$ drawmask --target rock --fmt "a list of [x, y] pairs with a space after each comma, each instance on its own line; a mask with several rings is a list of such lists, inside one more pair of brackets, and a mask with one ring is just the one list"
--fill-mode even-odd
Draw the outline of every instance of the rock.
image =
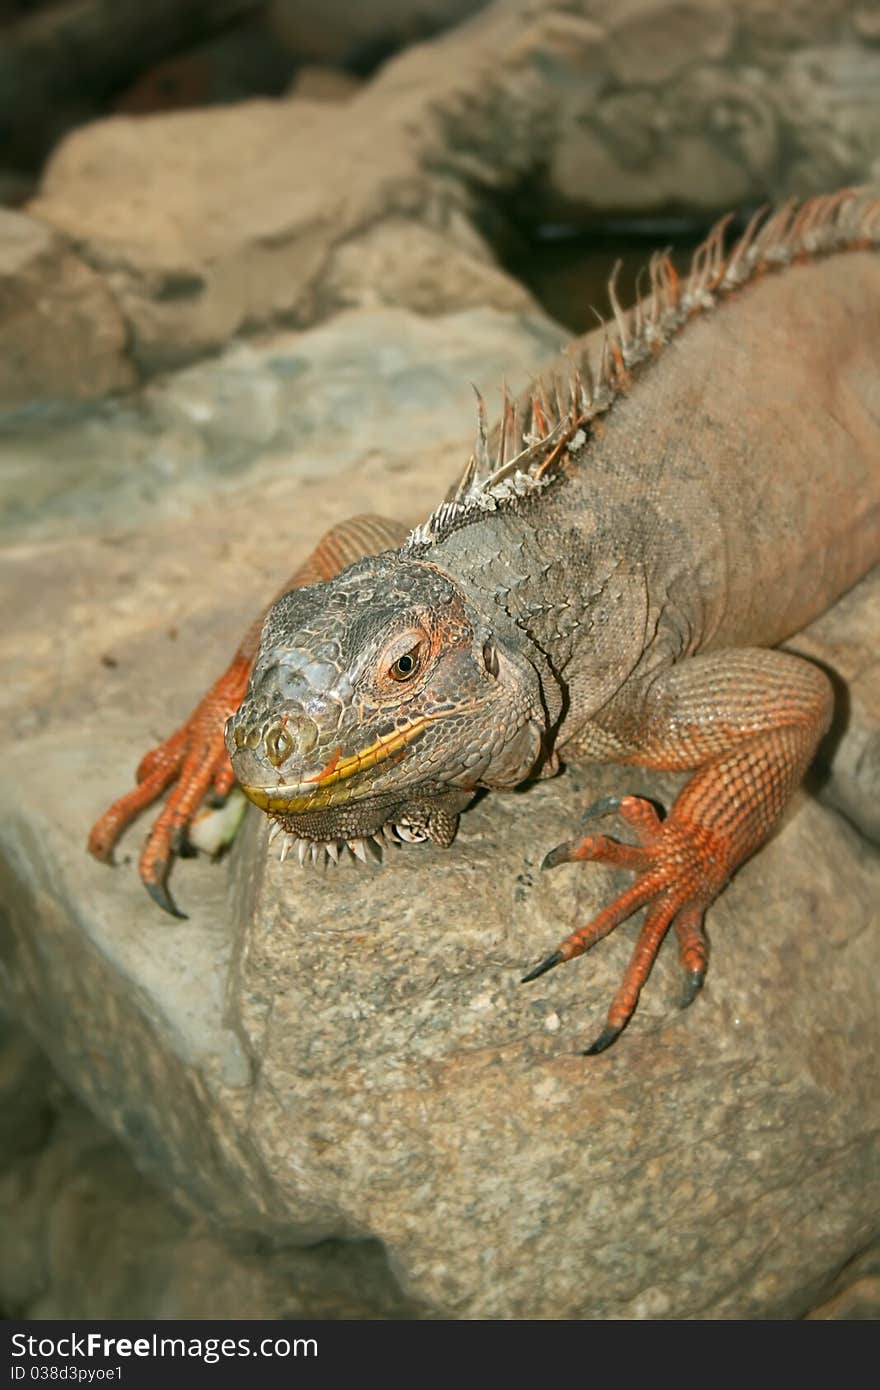
[[[869, 1082], [855, 1079], [867, 1059], [875, 1018], [866, 930], [877, 912], [880, 866], [848, 831], [809, 806], [737, 881], [713, 913], [711, 991], [692, 1016], [677, 1014], [677, 962], [668, 950], [622, 1051], [593, 1067], [574, 1054], [596, 1035], [633, 943], [628, 930], [588, 965], [525, 992], [517, 977], [557, 942], [560, 922], [585, 921], [607, 898], [610, 884], [568, 872], [551, 884], [536, 875], [542, 852], [569, 832], [575, 807], [621, 784], [619, 774], [543, 786], [527, 799], [494, 798], [468, 817], [454, 856], [404, 857], [368, 878], [302, 884], [258, 858], [240, 916], [242, 941], [230, 999], [260, 1078], [251, 1115], [269, 1171], [297, 1176], [287, 1189], [302, 1220], [331, 1221], [330, 1191], [346, 1193], [335, 1219], [380, 1233], [407, 1288], [449, 1317], [793, 1316], [803, 1311], [844, 1252], [860, 1248], [868, 1233], [876, 1172], [875, 1107]], [[747, 1210], [777, 1234], [767, 1249], [742, 1216]], [[803, 927], [821, 900], [823, 929], [805, 942]], [[829, 922], [828, 882], [844, 903], [841, 917]], [[798, 1184], [783, 1180], [798, 1165]]]
[[[338, 520], [344, 477], [365, 475], [379, 491], [397, 497], [393, 479], [403, 471], [412, 497], [404, 506], [416, 522], [436, 502], [468, 455], [475, 416], [471, 381], [482, 382], [491, 405], [505, 376], [523, 386], [568, 336], [542, 315], [475, 309], [429, 320], [400, 309], [350, 310], [304, 333], [288, 332], [233, 345], [224, 354], [154, 381], [142, 394], [88, 414], [33, 414], [0, 434], [0, 535], [47, 539], [101, 527], [123, 533], [203, 508], [208, 495], [233, 498], [244, 486], [252, 512], [265, 511], [264, 495], [284, 495], [296, 514], [305, 494], [319, 511], [311, 524], [305, 517], [300, 540], [306, 546], [311, 527]], [[366, 511], [378, 505], [365, 481], [361, 505]], [[269, 593], [283, 579], [282, 571], [263, 577]], [[41, 642], [42, 619], [36, 618], [32, 641]]]
[[216, 351], [235, 333], [279, 322], [309, 325], [340, 304], [386, 301], [399, 290], [406, 305], [438, 313], [481, 302], [506, 309], [524, 294], [492, 260], [486, 234], [500, 242], [512, 208], [529, 229], [553, 219], [587, 223], [598, 213], [682, 209], [711, 210], [868, 179], [877, 161], [880, 53], [848, 19], [856, 6], [840, 2], [830, 20], [817, 5], [797, 6], [780, 26], [769, 25], [766, 0], [735, 6], [679, 0], [631, 0], [613, 8], [582, 0], [561, 12], [553, 0], [497, 0], [456, 28], [401, 54], [344, 104], [300, 99], [251, 101], [230, 108], [101, 121], [69, 136], [52, 157], [31, 212], [73, 239], [82, 258], [103, 278], [129, 330], [133, 359], [149, 373]]
[[345, 103], [360, 90], [362, 84], [359, 79], [342, 69], [314, 64], [302, 66], [298, 69], [289, 93], [299, 99], [320, 102]]
[[417, 313], [431, 315], [483, 305], [506, 311], [536, 312], [537, 304], [527, 289], [495, 265], [490, 251], [474, 230], [462, 226], [458, 245], [440, 232], [405, 218], [389, 218], [357, 239], [336, 249], [326, 267], [323, 291], [328, 301], [342, 305], [400, 305]]
[[299, 0], [269, 0], [268, 21], [277, 37], [294, 57], [313, 62], [336, 64], [369, 64], [406, 44], [429, 36], [457, 23], [485, 6], [488, 0], [372, 0], [368, 6], [359, 0]]
[[0, 411], [21, 407], [36, 398], [68, 402], [88, 400], [130, 387], [135, 378], [126, 350], [125, 323], [103, 280], [44, 225], [22, 213], [0, 208]]
[[876, 1320], [880, 1314], [880, 1248], [877, 1243], [850, 1262], [835, 1281], [831, 1296], [806, 1316], [813, 1320]]
[[842, 598], [836, 606], [790, 644], [790, 648], [826, 666], [834, 676], [838, 694], [836, 719], [818, 757], [816, 774], [820, 796], [850, 819], [869, 838], [880, 845], [880, 659], [877, 640], [877, 616], [880, 612], [880, 568], [876, 568], [857, 589]]
[[880, 8], [875, 0], [866, 0], [866, 3], [857, 6], [852, 18], [853, 25], [856, 32], [860, 37], [873, 42], [880, 42]]
[[0, 1174], [22, 1157], [33, 1152], [44, 1140], [51, 1122], [50, 1092], [52, 1083], [52, 1072], [43, 1054], [23, 1031], [12, 1024], [10, 1020], [0, 1013]]
[[417, 1310], [398, 1292], [383, 1253], [375, 1243], [328, 1243], [311, 1250], [230, 1250], [203, 1222], [187, 1218], [136, 1171], [126, 1154], [89, 1113], [64, 1094], [56, 1096], [52, 1133], [40, 1152], [0, 1175], [0, 1212], [4, 1234], [0, 1258], [0, 1303], [11, 1316], [30, 1319], [408, 1318]]
[[30, 11], [3, 24], [0, 46], [0, 148], [17, 164], [39, 162], [63, 131], [97, 111], [106, 94], [132, 81], [139, 71], [204, 34], [211, 33], [259, 8], [260, 0], [154, 0], [147, 11], [140, 0], [56, 0], [50, 5], [18, 7]]
[[[82, 849], [88, 823], [122, 787], [141, 752], [180, 720], [220, 667], [255, 609], [331, 520], [362, 509], [416, 517], [454, 474], [472, 411], [451, 422], [443, 372], [428, 366], [433, 331], [436, 361], [445, 363], [442, 320], [421, 322], [391, 350], [388, 311], [352, 314], [332, 347], [329, 324], [275, 353], [291, 370], [272, 373], [272, 350], [242, 358], [241, 396], [219, 384], [236, 374], [236, 355], [191, 370], [148, 393], [149, 431], [215, 448], [237, 416], [269, 419], [238, 434], [244, 472], [204, 499], [170, 484], [168, 508], [132, 532], [124, 504], [102, 535], [35, 529], [3, 556], [11, 597], [1, 653], [6, 671], [0, 872], [8, 919], [0, 936], [0, 987], [66, 1078], [180, 1208], [248, 1247], [368, 1237], [383, 1244], [406, 1294], [429, 1314], [450, 1317], [796, 1317], [822, 1305], [838, 1270], [867, 1245], [877, 1204], [876, 941], [880, 867], [876, 851], [834, 811], [804, 796], [778, 836], [742, 869], [709, 916], [714, 961], [703, 996], [683, 1015], [675, 947], [667, 943], [625, 1039], [598, 1060], [576, 1055], [596, 1035], [633, 943], [625, 926], [590, 956], [524, 989], [518, 978], [556, 943], [564, 926], [596, 911], [619, 879], [607, 870], [537, 872], [544, 851], [567, 835], [592, 797], [631, 786], [670, 800], [675, 779], [577, 769], [518, 794], [488, 796], [467, 813], [453, 849], [402, 848], [383, 866], [324, 875], [267, 859], [265, 819], [253, 813], [225, 869], [203, 861], [179, 864], [173, 885], [190, 921], [161, 918], [138, 884], [131, 859], [144, 828], [127, 835], [115, 873], [89, 860]], [[855, 590], [837, 643], [852, 671], [852, 719], [837, 758], [874, 708], [876, 670], [859, 645], [876, 626], [876, 587]], [[478, 315], [460, 315], [451, 333], [479, 359]], [[365, 391], [382, 403], [369, 432], [351, 433]], [[537, 348], [514, 317], [489, 314], [503, 337]], [[424, 413], [437, 383], [447, 432], [427, 431]], [[395, 407], [417, 400], [411, 419], [393, 420], [394, 383], [414, 367]], [[369, 342], [379, 380], [352, 388]], [[815, 629], [801, 638], [818, 657], [825, 649]]]
[[[606, 51], [610, 74], [623, 87], [640, 88], [646, 85], [656, 88], [666, 86], [688, 66], [695, 52], [704, 59], [721, 60], [728, 56], [736, 27], [736, 14], [724, 0], [683, 0], [679, 3], [671, 3], [667, 0], [625, 0], [615, 6], [612, 22], [614, 36]], [[801, 36], [793, 33], [790, 42], [794, 45]]]

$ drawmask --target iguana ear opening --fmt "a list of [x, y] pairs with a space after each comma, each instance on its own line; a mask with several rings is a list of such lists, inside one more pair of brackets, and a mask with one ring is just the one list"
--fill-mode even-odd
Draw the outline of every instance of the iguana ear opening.
[[478, 648], [486, 671], [496, 684], [497, 697], [492, 700], [495, 731], [501, 735], [489, 764], [480, 780], [482, 785], [495, 788], [515, 786], [535, 774], [544, 750], [544, 737], [547, 725], [538, 674], [529, 661], [511, 649], [494, 633], [484, 632], [478, 638]]
[[486, 671], [490, 675], [497, 678], [499, 674], [499, 664], [498, 653], [496, 645], [492, 638], [489, 638], [484, 641], [482, 649], [482, 655]]

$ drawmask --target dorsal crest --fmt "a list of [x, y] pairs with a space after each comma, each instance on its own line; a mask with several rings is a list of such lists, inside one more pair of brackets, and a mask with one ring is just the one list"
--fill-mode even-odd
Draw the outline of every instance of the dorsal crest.
[[[490, 451], [485, 403], [478, 391], [476, 446], [455, 489], [408, 538], [406, 551], [419, 553], [481, 517], [541, 491], [562, 475], [564, 465], [586, 450], [594, 425], [691, 318], [710, 310], [763, 273], [843, 250], [876, 247], [880, 242], [880, 199], [868, 190], [850, 189], [798, 203], [793, 198], [773, 213], [761, 208], [728, 250], [724, 240], [732, 215], [721, 218], [694, 253], [687, 276], [679, 277], [668, 251], [655, 253], [636, 281], [636, 303], [627, 311], [621, 307], [616, 286], [621, 262], [616, 263], [607, 286], [612, 315], [605, 323], [598, 361], [591, 363], [586, 353], [573, 361], [564, 391], [555, 372], [551, 394], [540, 381], [521, 399], [512, 403], [506, 389], [494, 448]], [[647, 290], [639, 288], [647, 277]]]

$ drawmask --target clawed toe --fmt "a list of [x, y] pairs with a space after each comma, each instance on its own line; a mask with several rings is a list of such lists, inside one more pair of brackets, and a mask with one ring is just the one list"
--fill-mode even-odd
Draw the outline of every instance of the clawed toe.
[[557, 846], [544, 858], [542, 869], [568, 862], [598, 861], [633, 870], [636, 881], [584, 926], [576, 930], [522, 980], [532, 982], [557, 965], [586, 952], [642, 907], [648, 908], [633, 954], [609, 1011], [605, 1029], [583, 1055], [596, 1055], [611, 1046], [629, 1022], [667, 930], [674, 924], [679, 941], [679, 953], [686, 980], [683, 1007], [692, 1003], [704, 983], [708, 962], [708, 945], [703, 929], [704, 912], [727, 878], [723, 858], [707, 838], [697, 836], [691, 826], [672, 817], [662, 821], [656, 807], [645, 798], [630, 796], [601, 798], [585, 812], [585, 821], [615, 811], [633, 831], [638, 844], [624, 843], [608, 836], [587, 834]]

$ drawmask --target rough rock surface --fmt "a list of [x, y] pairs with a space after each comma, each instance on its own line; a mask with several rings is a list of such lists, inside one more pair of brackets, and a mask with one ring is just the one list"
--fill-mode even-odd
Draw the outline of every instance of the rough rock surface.
[[[858, 0], [781, 7], [754, 0], [732, 7], [724, 0], [630, 0], [612, 7], [594, 0], [496, 0], [464, 24], [397, 57], [344, 106], [298, 100], [256, 101], [225, 109], [103, 121], [74, 133], [57, 149], [31, 211], [72, 238], [83, 260], [103, 277], [124, 316], [137, 369], [147, 372], [212, 351], [234, 332], [280, 319], [308, 324], [338, 305], [407, 293], [404, 302], [436, 313], [482, 302], [506, 309], [523, 292], [494, 264], [479, 228], [496, 227], [513, 198], [523, 221], [591, 217], [598, 211], [726, 207], [876, 177], [880, 114], [880, 52]], [[425, 305], [416, 301], [427, 261], [433, 283]], [[383, 272], [390, 248], [396, 248], [400, 282]], [[452, 252], [439, 274], [433, 248], [443, 242]]]
[[[868, 838], [880, 846], [880, 646], [877, 629], [880, 622], [880, 571], [876, 571], [862, 587], [843, 597], [837, 605], [789, 644], [791, 649], [826, 666], [835, 680], [837, 701], [835, 722], [817, 760], [816, 778], [822, 797], [856, 824]], [[875, 596], [866, 622], [865, 592]]]
[[3, 1316], [33, 1319], [142, 1318], [407, 1318], [418, 1311], [398, 1292], [382, 1251], [375, 1243], [326, 1243], [309, 1250], [229, 1250], [205, 1222], [176, 1212], [161, 1191], [141, 1177], [120, 1145], [59, 1084], [46, 1060], [22, 1031], [6, 1023], [0, 1029], [0, 1305]]
[[[513, 314], [482, 307], [431, 319], [388, 307], [344, 312], [304, 333], [289, 332], [235, 344], [219, 356], [155, 380], [140, 394], [86, 413], [34, 413], [0, 432], [0, 537], [65, 537], [71, 528], [122, 532], [205, 506], [206, 497], [234, 497], [243, 486], [252, 490], [239, 515], [263, 514], [277, 527], [276, 497], [287, 497], [292, 514], [306, 510], [301, 534], [304, 545], [313, 526], [329, 525], [345, 506], [352, 473], [363, 480], [361, 508], [370, 510], [370, 485], [390, 496], [397, 475], [413, 495], [395, 499], [417, 518], [436, 501], [438, 454], [448, 475], [463, 461], [472, 441], [474, 402], [471, 382], [482, 382], [490, 405], [499, 400], [502, 379], [522, 386], [566, 340], [566, 332], [539, 313]], [[269, 585], [284, 579], [284, 564]], [[289, 534], [288, 514], [281, 524]]]
[[811, 1320], [867, 1320], [876, 1321], [880, 1315], [880, 1245], [876, 1244], [847, 1266], [835, 1282], [830, 1297], [807, 1315]]
[[38, 221], [19, 212], [0, 208], [0, 412], [16, 408], [37, 398], [84, 401], [132, 386], [135, 376], [126, 353], [126, 324], [104, 281], [65, 245], [63, 238]]
[[[804, 796], [778, 837], [744, 868], [711, 913], [712, 967], [704, 996], [680, 1015], [675, 949], [665, 948], [628, 1034], [602, 1059], [575, 1055], [596, 1033], [631, 946], [633, 927], [623, 928], [588, 958], [523, 989], [518, 976], [599, 905], [618, 880], [610, 870], [536, 872], [545, 850], [568, 835], [582, 805], [605, 790], [644, 787], [669, 800], [674, 779], [578, 770], [519, 794], [486, 797], [466, 815], [453, 850], [402, 849], [381, 868], [344, 867], [333, 877], [266, 860], [266, 821], [254, 812], [227, 865], [180, 863], [174, 885], [190, 921], [163, 919], [140, 888], [131, 861], [143, 830], [130, 832], [116, 873], [88, 860], [82, 847], [88, 823], [123, 786], [143, 749], [179, 721], [222, 664], [254, 610], [330, 521], [367, 508], [417, 518], [446, 486], [464, 452], [457, 439], [470, 425], [468, 375], [489, 389], [482, 371], [463, 371], [461, 412], [452, 429], [445, 376], [423, 363], [365, 436], [339, 441], [360, 405], [344, 363], [355, 333], [347, 323], [333, 349], [319, 328], [284, 346], [282, 360], [303, 358], [339, 397], [296, 439], [297, 400], [278, 389], [265, 431], [232, 387], [264, 395], [272, 346], [237, 380], [231, 357], [156, 386], [146, 431], [211, 452], [233, 417], [248, 422], [250, 471], [206, 499], [174, 487], [173, 450], [166, 440], [171, 505], [128, 533], [124, 489], [115, 525], [93, 536], [37, 526], [2, 557], [7, 582], [2, 786], [0, 988], [66, 1078], [178, 1203], [236, 1239], [298, 1243], [335, 1236], [381, 1240], [405, 1291], [433, 1314], [474, 1317], [797, 1316], [832, 1296], [835, 1274], [870, 1243], [877, 1205], [876, 932], [880, 869], [876, 850], [836, 813]], [[839, 758], [876, 707], [877, 576], [853, 594], [826, 654], [854, 677], [850, 724]], [[359, 387], [378, 399], [411, 362], [410, 344], [394, 355], [384, 311], [369, 332], [378, 378]], [[452, 338], [480, 357], [478, 315], [452, 319]], [[504, 329], [527, 356], [540, 350], [534, 330], [509, 317]], [[443, 416], [448, 432], [425, 433], [425, 419]], [[821, 623], [803, 641], [822, 654]]]

